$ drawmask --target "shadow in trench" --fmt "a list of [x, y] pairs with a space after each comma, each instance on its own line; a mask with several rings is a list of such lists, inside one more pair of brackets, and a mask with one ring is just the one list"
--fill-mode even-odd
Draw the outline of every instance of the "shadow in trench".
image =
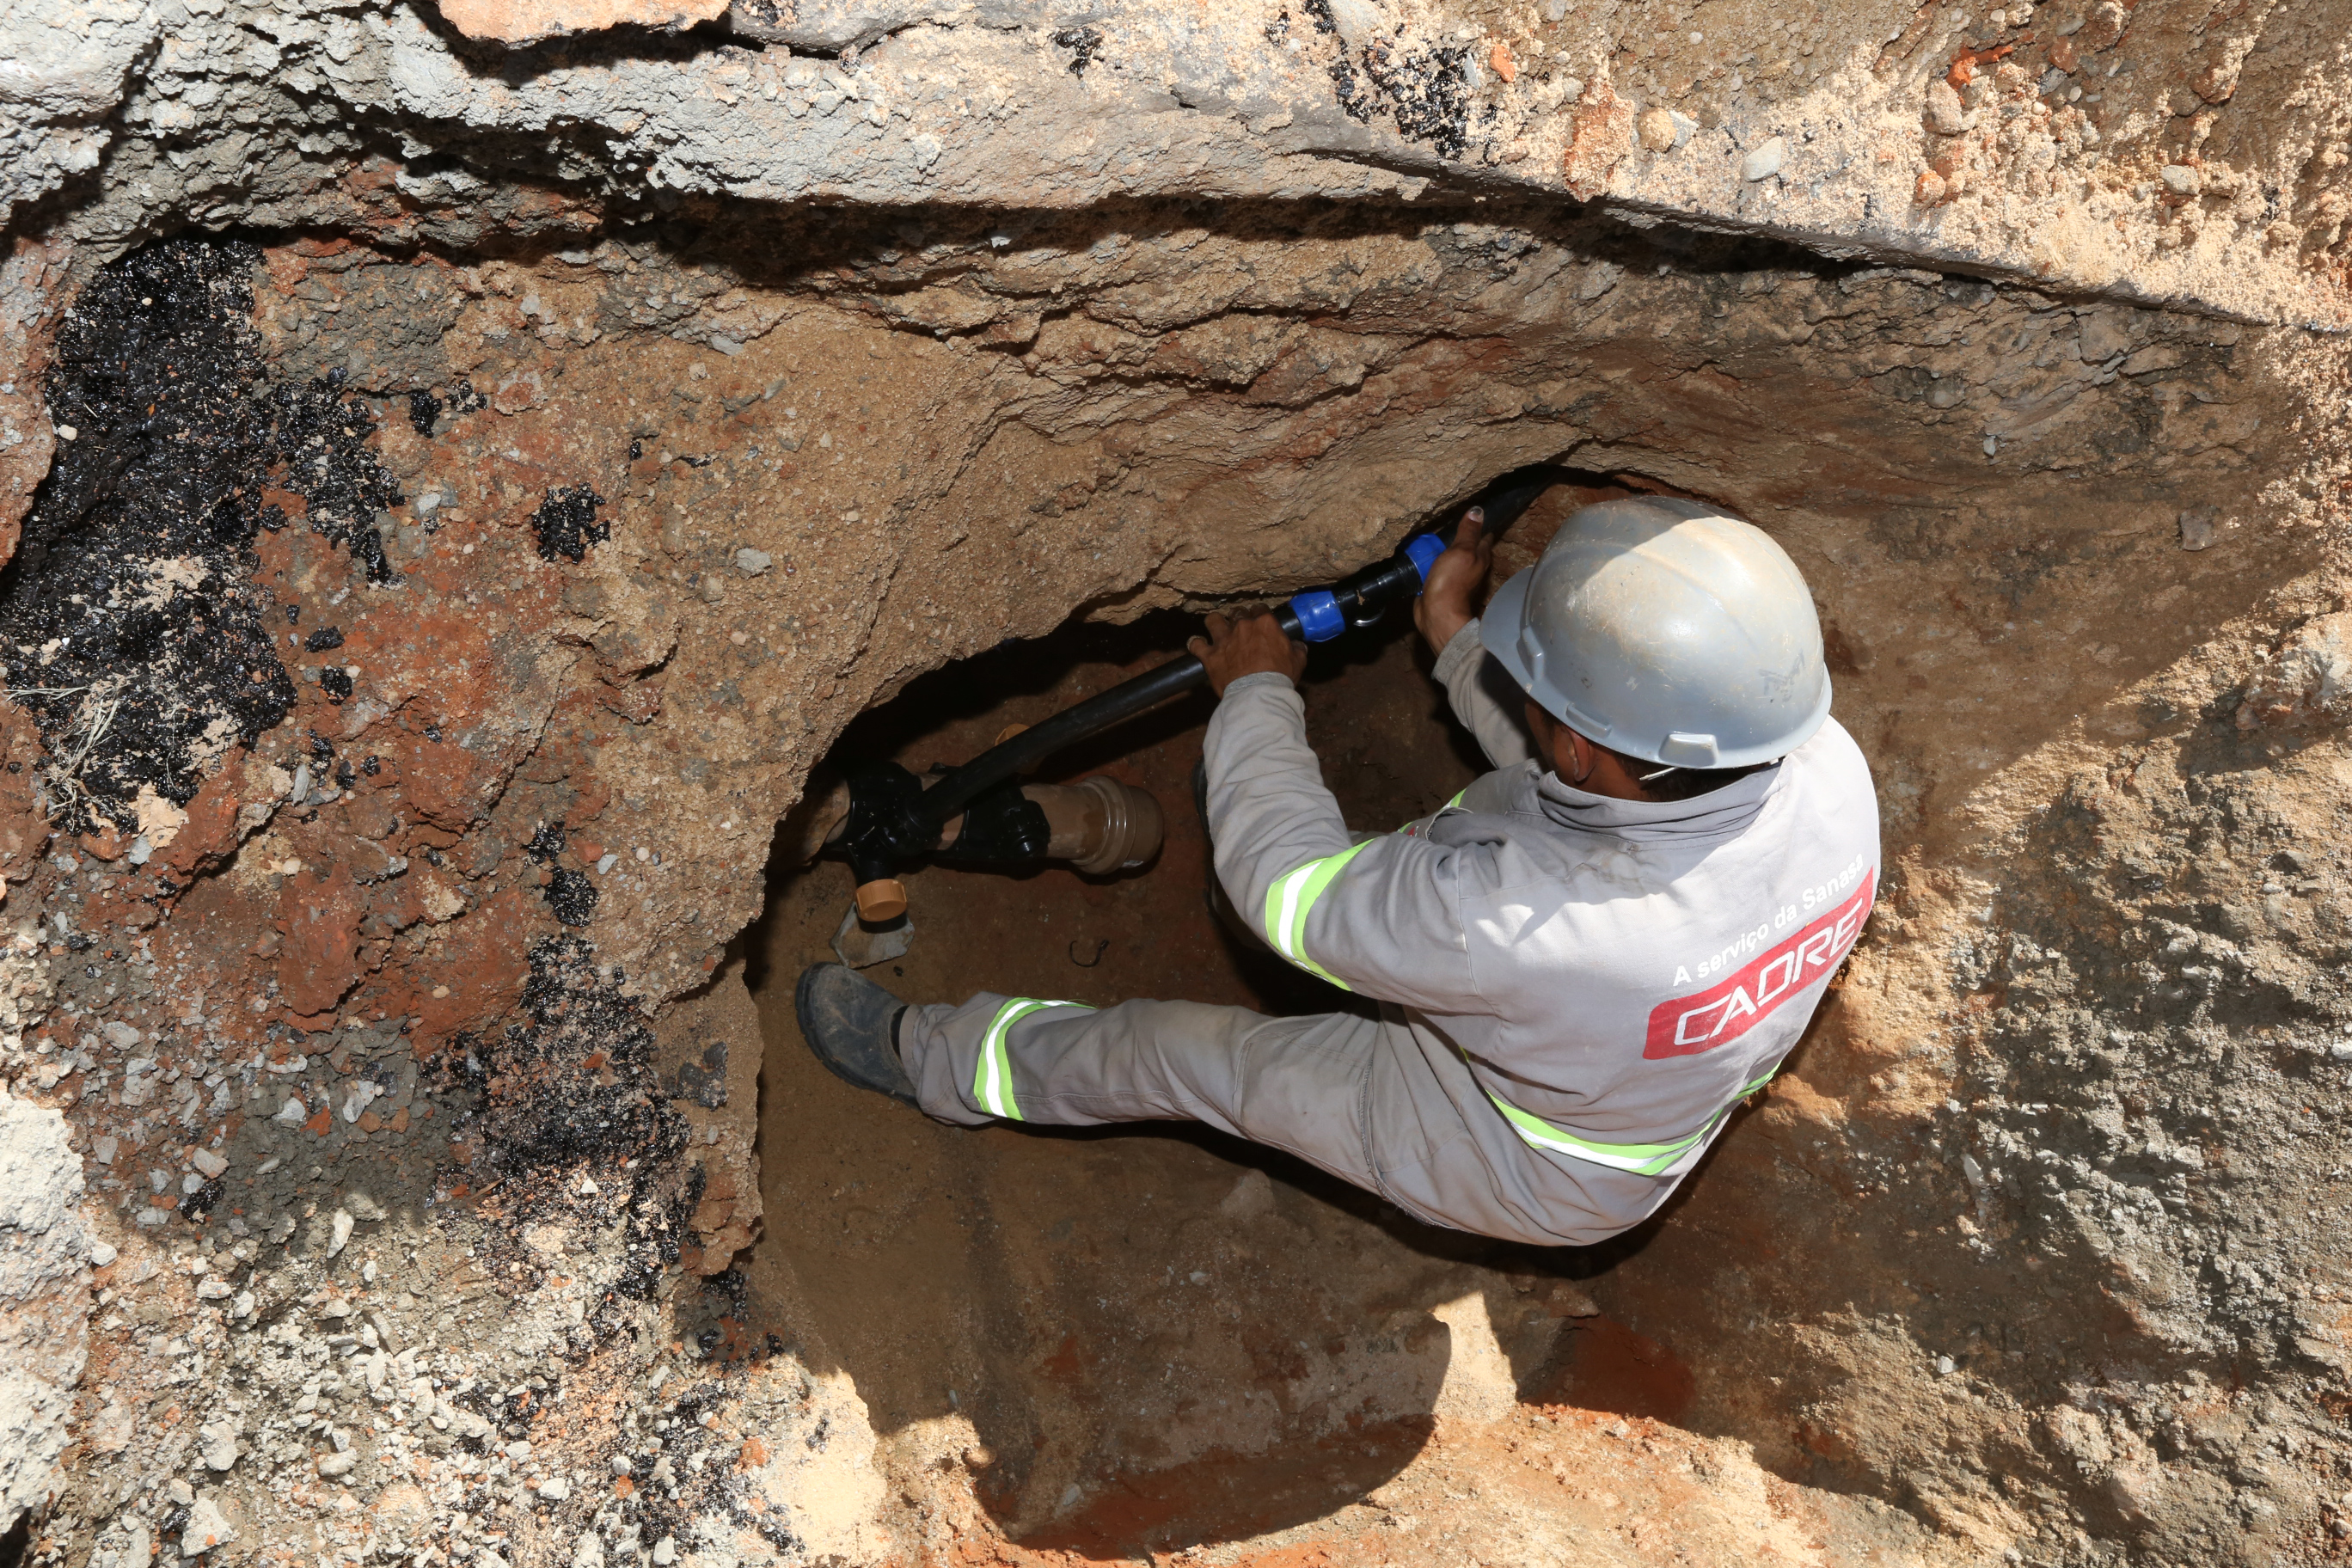
[[[1292, 1158], [1183, 1122], [1095, 1129], [952, 1129], [835, 1080], [808, 1055], [792, 1016], [792, 986], [803, 966], [824, 960], [850, 893], [845, 868], [776, 866], [765, 916], [751, 936], [753, 985], [766, 1038], [761, 1156], [769, 1231], [743, 1267], [755, 1296], [793, 1305], [811, 1360], [850, 1374], [879, 1434], [911, 1463], [960, 1465], [1004, 1532], [1024, 1544], [1111, 1555], [1240, 1539], [1322, 1517], [1375, 1489], [1413, 1458], [1440, 1416], [1493, 1417], [1551, 1382], [1593, 1389], [1596, 1366], [1641, 1350], [1612, 1343], [1563, 1363], [1564, 1329], [1591, 1310], [1572, 1281], [1603, 1265], [1582, 1252], [1517, 1247], [1429, 1227]], [[1209, 710], [1205, 698], [1170, 706], [1056, 759], [1054, 777], [1105, 771], [1160, 796], [1169, 836], [1154, 864], [1125, 878], [1088, 878], [1055, 867], [1012, 877], [932, 868], [910, 875], [913, 949], [867, 973], [908, 1000], [960, 999], [979, 988], [1098, 1001], [1168, 995], [1292, 1014], [1365, 1005], [1231, 937], [1210, 912], [1208, 853], [1188, 788]], [[1482, 771], [1401, 616], [1384, 633], [1319, 650], [1307, 684], [1310, 737], [1351, 823], [1385, 827], [1432, 809]], [[940, 670], [850, 726], [836, 756], [892, 756], [914, 768], [976, 754], [1009, 722], [1030, 722], [1171, 655], [1196, 623], [1171, 615], [1123, 628], [1076, 627]]]

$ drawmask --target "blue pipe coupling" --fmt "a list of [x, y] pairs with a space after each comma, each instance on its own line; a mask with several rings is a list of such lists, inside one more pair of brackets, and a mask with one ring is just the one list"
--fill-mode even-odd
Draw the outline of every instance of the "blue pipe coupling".
[[1330, 589], [1312, 589], [1294, 595], [1289, 602], [1299, 626], [1301, 637], [1307, 642], [1318, 643], [1337, 638], [1346, 628], [1346, 618]]
[[1447, 548], [1446, 542], [1435, 533], [1422, 533], [1406, 542], [1403, 552], [1412, 563], [1424, 583], [1436, 560]]

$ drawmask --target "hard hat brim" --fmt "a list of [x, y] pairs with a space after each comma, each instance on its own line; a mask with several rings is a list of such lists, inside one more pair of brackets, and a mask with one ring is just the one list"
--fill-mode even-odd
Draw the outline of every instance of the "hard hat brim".
[[1550, 711], [1553, 706], [1536, 694], [1536, 678], [1518, 648], [1525, 616], [1526, 598], [1534, 575], [1532, 566], [1515, 574], [1491, 597], [1481, 618], [1481, 639], [1487, 652], [1523, 689]]

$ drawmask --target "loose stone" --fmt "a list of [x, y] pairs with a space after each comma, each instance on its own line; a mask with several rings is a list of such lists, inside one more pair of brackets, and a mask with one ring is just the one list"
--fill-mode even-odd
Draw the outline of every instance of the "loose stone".
[[181, 1536], [181, 1551], [184, 1557], [194, 1558], [236, 1540], [236, 1533], [217, 1504], [208, 1496], [194, 1501]]
[[238, 1457], [237, 1440], [238, 1426], [234, 1420], [222, 1420], [199, 1426], [199, 1454], [205, 1465], [212, 1470], [225, 1471], [234, 1468]]

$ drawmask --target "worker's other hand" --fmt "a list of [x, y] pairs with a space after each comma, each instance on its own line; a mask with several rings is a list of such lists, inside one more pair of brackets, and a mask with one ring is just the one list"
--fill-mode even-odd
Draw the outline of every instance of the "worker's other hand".
[[1277, 673], [1297, 683], [1307, 666], [1307, 651], [1306, 645], [1285, 635], [1272, 613], [1261, 611], [1233, 621], [1213, 613], [1204, 619], [1208, 636], [1191, 638], [1187, 649], [1202, 661], [1213, 690], [1221, 698], [1231, 682], [1254, 673]]
[[1465, 514], [1453, 542], [1433, 563], [1414, 608], [1415, 625], [1433, 650], [1442, 651], [1475, 615], [1475, 599], [1486, 582], [1493, 562], [1494, 545], [1484, 531], [1484, 509], [1474, 507]]

